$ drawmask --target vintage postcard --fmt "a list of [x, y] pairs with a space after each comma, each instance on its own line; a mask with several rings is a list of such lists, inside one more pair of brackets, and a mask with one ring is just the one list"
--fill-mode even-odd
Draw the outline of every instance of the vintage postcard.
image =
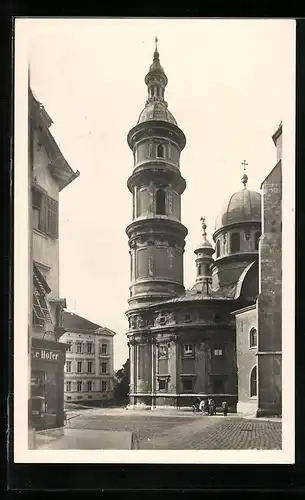
[[15, 23], [15, 147], [14, 168], [15, 218], [14, 279], [14, 462], [125, 463], [294, 463], [294, 375], [295, 73], [295, 21], [279, 19], [145, 19], [16, 18]]

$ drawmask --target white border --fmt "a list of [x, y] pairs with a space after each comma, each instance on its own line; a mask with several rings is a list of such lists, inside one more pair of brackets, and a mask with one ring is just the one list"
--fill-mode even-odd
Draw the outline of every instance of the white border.
[[[28, 450], [27, 407], [28, 378], [27, 371], [27, 334], [28, 314], [27, 306], [28, 260], [28, 198], [27, 194], [28, 178], [28, 157], [27, 138], [28, 116], [27, 108], [28, 96], [28, 44], [26, 19], [15, 19], [15, 128], [14, 193], [15, 197], [14, 216], [14, 335], [14, 462], [19, 463], [177, 463], [205, 463], [289, 464], [294, 463], [294, 303], [294, 278], [295, 274], [294, 259], [294, 238], [295, 216], [294, 200], [295, 168], [295, 73], [291, 79], [291, 94], [293, 102], [287, 103], [287, 112], [283, 116], [283, 232], [285, 236], [283, 250], [283, 354], [282, 370], [283, 376], [283, 413], [282, 450], [225, 450], [215, 451], [203, 450], [189, 451], [185, 450], [177, 451], [133, 450], [129, 451], [111, 450], [70, 450], [64, 451], [42, 450]], [[287, 20], [294, 27], [290, 50], [295, 62], [295, 21]]]

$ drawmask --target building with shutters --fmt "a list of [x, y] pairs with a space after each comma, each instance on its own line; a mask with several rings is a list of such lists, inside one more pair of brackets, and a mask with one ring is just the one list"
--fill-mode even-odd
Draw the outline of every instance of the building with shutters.
[[[213, 397], [218, 405], [226, 399], [232, 411], [236, 411], [242, 385], [246, 387], [248, 400], [257, 397], [260, 385], [268, 392], [274, 389], [274, 376], [279, 383], [279, 375], [271, 370], [272, 356], [263, 358], [264, 371], [255, 378], [246, 370], [239, 369], [245, 357], [252, 357], [254, 345], [260, 335], [260, 327], [269, 317], [259, 305], [263, 298], [264, 279], [270, 288], [275, 278], [280, 291], [281, 251], [277, 255], [275, 264], [277, 271], [271, 271], [265, 264], [265, 251], [271, 259], [273, 253], [260, 247], [262, 223], [265, 231], [272, 216], [265, 203], [262, 211], [261, 193], [247, 189], [248, 178], [245, 172], [242, 178], [242, 186], [220, 208], [212, 237], [214, 245], [207, 239], [207, 222], [202, 218], [202, 237], [195, 251], [196, 281], [187, 291], [183, 283], [183, 258], [187, 228], [181, 223], [181, 202], [186, 183], [181, 173], [180, 159], [187, 140], [165, 101], [165, 90], [168, 80], [160, 61], [157, 44], [152, 63], [145, 78], [148, 92], [147, 100], [135, 126], [128, 133], [127, 142], [133, 154], [134, 166], [127, 183], [133, 202], [133, 219], [126, 229], [129, 242], [131, 269], [127, 316], [129, 325], [127, 333], [130, 363], [130, 405], [169, 406], [189, 406], [199, 398]], [[247, 323], [252, 344], [240, 350], [241, 332], [236, 326], [240, 314], [251, 316]], [[264, 399], [258, 400], [254, 411], [273, 411], [276, 405], [266, 405]], [[268, 338], [281, 336], [280, 325], [275, 336], [272, 325], [268, 330], [264, 327], [261, 334]], [[275, 347], [275, 343], [263, 341], [265, 346]], [[276, 242], [280, 241], [281, 235], [279, 231]], [[238, 352], [236, 348], [236, 334], [238, 338]], [[261, 273], [261, 282], [259, 286], [259, 268]], [[276, 203], [282, 203], [278, 197]]]
[[75, 402], [96, 403], [113, 401], [114, 395], [114, 368], [113, 370], [114, 356], [113, 341], [115, 332], [105, 327], [102, 327], [74, 313], [65, 311], [64, 314], [64, 324], [65, 332], [60, 340], [69, 346], [66, 353], [64, 388], [64, 396], [65, 402]]
[[59, 193], [65, 188], [78, 176], [80, 172], [74, 172], [64, 157], [50, 131], [53, 122], [43, 106], [36, 98], [29, 87], [29, 247], [29, 303], [28, 326], [29, 366], [29, 426], [38, 429], [62, 426], [64, 421], [64, 369], [66, 345], [59, 341], [64, 332], [64, 319], [63, 315], [66, 302], [60, 295], [59, 282]]

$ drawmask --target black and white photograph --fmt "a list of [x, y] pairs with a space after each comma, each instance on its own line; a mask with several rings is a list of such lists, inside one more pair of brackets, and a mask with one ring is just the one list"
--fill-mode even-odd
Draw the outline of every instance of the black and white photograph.
[[15, 462], [169, 463], [294, 463], [294, 368], [295, 86], [295, 21], [282, 19], [196, 19], [16, 18], [15, 22], [14, 255], [14, 458]]

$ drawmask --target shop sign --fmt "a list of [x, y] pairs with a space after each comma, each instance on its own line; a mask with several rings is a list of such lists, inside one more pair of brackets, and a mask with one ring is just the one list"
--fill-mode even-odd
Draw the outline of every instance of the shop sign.
[[59, 351], [47, 349], [37, 348], [32, 348], [32, 358], [37, 360], [41, 360], [55, 362], [59, 362], [61, 359], [61, 352]]

